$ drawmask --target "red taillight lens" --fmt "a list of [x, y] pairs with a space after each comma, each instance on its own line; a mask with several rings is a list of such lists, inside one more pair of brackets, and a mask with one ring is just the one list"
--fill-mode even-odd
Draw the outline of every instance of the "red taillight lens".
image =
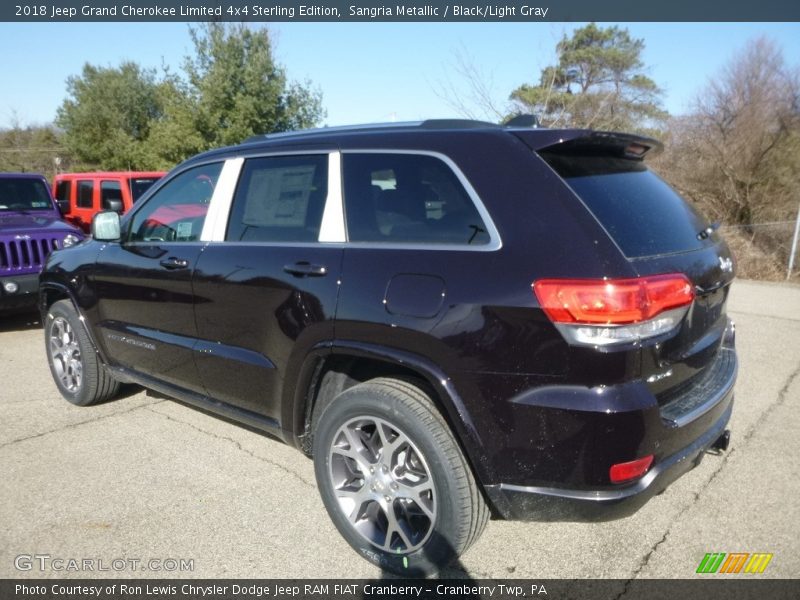
[[654, 458], [652, 454], [633, 461], [615, 464], [610, 469], [610, 478], [612, 483], [622, 483], [637, 479], [645, 474], [652, 464]]
[[559, 279], [548, 279], [536, 281], [533, 285], [534, 292], [542, 308], [553, 322], [620, 325], [645, 321], [668, 309], [685, 306], [694, 300], [694, 291], [688, 279], [683, 274], [669, 274], [631, 279], [581, 280]]

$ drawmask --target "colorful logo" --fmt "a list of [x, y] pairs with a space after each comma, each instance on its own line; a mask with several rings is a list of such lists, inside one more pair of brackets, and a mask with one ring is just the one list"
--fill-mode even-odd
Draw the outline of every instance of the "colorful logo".
[[696, 571], [698, 573], [705, 574], [720, 573], [718, 574], [759, 573], [763, 573], [769, 563], [773, 557], [773, 553], [707, 553], [701, 561]]

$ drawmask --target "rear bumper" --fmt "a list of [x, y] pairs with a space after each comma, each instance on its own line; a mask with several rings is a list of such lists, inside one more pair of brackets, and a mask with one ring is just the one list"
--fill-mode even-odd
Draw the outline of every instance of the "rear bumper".
[[733, 403], [733, 390], [720, 403], [728, 406], [714, 424], [692, 443], [679, 451], [658, 461], [643, 478], [628, 486], [611, 490], [574, 490], [534, 486], [523, 486], [508, 484], [488, 485], [485, 489], [495, 508], [503, 518], [515, 520], [552, 521], [601, 521], [617, 519], [633, 514], [651, 498], [662, 491], [675, 480], [698, 465], [707, 451], [724, 432], [731, 416]]
[[[702, 375], [659, 403], [641, 381], [598, 389], [554, 386], [523, 395], [515, 403], [518, 423], [528, 421], [525, 431], [532, 431], [530, 413], [547, 423], [550, 430], [571, 432], [567, 435], [554, 436], [552, 444], [531, 455], [530, 465], [540, 456], [538, 464], [549, 467], [548, 477], [536, 477], [544, 471], [531, 472], [527, 481], [515, 481], [510, 477], [484, 487], [497, 512], [506, 519], [548, 521], [602, 521], [628, 516], [682, 475], [699, 464], [705, 454], [725, 431], [731, 416], [738, 365], [735, 349], [735, 331], [733, 323], [729, 322], [715, 360]], [[612, 485], [608, 476], [610, 465], [654, 455], [653, 466], [642, 478], [628, 484]], [[560, 443], [563, 438], [572, 444]]]

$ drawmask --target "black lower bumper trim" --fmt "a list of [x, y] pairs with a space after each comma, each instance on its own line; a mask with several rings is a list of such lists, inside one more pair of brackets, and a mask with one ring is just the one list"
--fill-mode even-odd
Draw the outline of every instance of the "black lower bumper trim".
[[[4, 274], [0, 275], [0, 309], [1, 311], [35, 307], [38, 297], [38, 293], [39, 277], [38, 273], [18, 275]], [[16, 292], [12, 293], [6, 292], [3, 286], [7, 282], [13, 282], [17, 284], [18, 288]]]
[[716, 423], [690, 445], [657, 463], [644, 477], [633, 484], [620, 489], [590, 490], [574, 490], [557, 488], [503, 484], [488, 485], [485, 489], [497, 512], [504, 518], [512, 520], [545, 521], [606, 521], [624, 517], [634, 513], [652, 497], [665, 489], [668, 485], [699, 464], [707, 450], [712, 447], [725, 431], [732, 412], [732, 401]]

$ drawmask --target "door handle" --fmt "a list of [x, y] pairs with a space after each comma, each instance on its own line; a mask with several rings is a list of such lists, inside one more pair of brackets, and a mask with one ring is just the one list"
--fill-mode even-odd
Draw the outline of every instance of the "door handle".
[[189, 261], [185, 259], [180, 259], [175, 257], [171, 257], [160, 261], [160, 265], [166, 269], [171, 270], [184, 269], [189, 267]]
[[292, 264], [288, 264], [284, 266], [284, 271], [293, 275], [301, 277], [306, 277], [323, 276], [327, 274], [327, 267], [320, 265], [312, 264], [306, 261], [303, 261]]

